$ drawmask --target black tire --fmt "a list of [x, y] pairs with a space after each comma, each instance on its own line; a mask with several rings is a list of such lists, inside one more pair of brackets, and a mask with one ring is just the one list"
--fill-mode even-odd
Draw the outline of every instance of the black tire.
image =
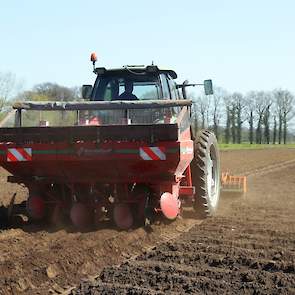
[[191, 164], [192, 181], [196, 191], [194, 198], [194, 207], [199, 217], [204, 218], [213, 215], [218, 206], [220, 191], [220, 160], [217, 142], [215, 135], [211, 132], [206, 130], [203, 130], [198, 133], [194, 142], [194, 158]]

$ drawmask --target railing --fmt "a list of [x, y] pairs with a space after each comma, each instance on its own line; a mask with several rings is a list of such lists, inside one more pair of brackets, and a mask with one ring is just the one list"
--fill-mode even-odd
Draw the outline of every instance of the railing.
[[[64, 115], [66, 111], [68, 112], [76, 113], [74, 122], [68, 125], [101, 125], [124, 124], [151, 124], [172, 123], [177, 120], [179, 113], [178, 108], [186, 109], [190, 108], [192, 104], [191, 100], [146, 100], [142, 101], [102, 101], [80, 102], [24, 102], [16, 103], [12, 106], [16, 110], [15, 127], [19, 127], [23, 126], [23, 110], [26, 114], [30, 111], [40, 111], [40, 115], [39, 126], [51, 126], [44, 117], [44, 113], [57, 111]], [[60, 120], [65, 124], [66, 120]], [[73, 120], [73, 115], [70, 116]]]

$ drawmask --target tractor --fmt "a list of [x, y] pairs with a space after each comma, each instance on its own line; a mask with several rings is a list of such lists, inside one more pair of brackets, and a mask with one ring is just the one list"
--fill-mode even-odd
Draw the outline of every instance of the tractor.
[[22, 184], [28, 188], [28, 194], [25, 206], [26, 213], [31, 221], [46, 220], [56, 224], [65, 219], [70, 220], [78, 228], [84, 228], [107, 219], [115, 223], [118, 228], [125, 230], [131, 228], [136, 224], [148, 224], [158, 216], [163, 216], [170, 220], [176, 219], [184, 206], [193, 208], [196, 215], [202, 218], [214, 214], [218, 205], [220, 190], [220, 163], [216, 137], [211, 131], [203, 130], [196, 132], [192, 126], [191, 113], [192, 100], [188, 99], [186, 89], [190, 86], [203, 85], [207, 96], [213, 93], [212, 80], [205, 80], [203, 84], [176, 83], [177, 73], [168, 69], [160, 69], [154, 64], [146, 66], [126, 66], [116, 69], [107, 69], [103, 67], [96, 67], [96, 55], [92, 53], [91, 58], [96, 79], [93, 85], [82, 85], [82, 101], [49, 101], [45, 102], [29, 101], [18, 102], [13, 105], [15, 112], [15, 122], [13, 127], [0, 128], [0, 165], [9, 172], [8, 182]]

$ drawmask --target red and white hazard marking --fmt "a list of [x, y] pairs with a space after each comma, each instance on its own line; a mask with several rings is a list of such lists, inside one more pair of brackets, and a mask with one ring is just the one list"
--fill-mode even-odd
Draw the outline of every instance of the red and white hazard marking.
[[32, 161], [32, 148], [9, 148], [7, 151], [7, 161], [10, 162], [28, 161]]
[[144, 160], [166, 160], [165, 148], [163, 147], [141, 147], [140, 150], [140, 157]]

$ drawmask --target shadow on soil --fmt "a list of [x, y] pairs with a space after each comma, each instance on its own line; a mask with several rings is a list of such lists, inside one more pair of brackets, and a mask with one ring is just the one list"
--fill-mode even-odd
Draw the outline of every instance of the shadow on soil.
[[[84, 232], [92, 232], [105, 229], [111, 229], [119, 232], [124, 230], [119, 229], [110, 219], [101, 220], [98, 225], [93, 225], [83, 228], [83, 229], [73, 226], [68, 216], [64, 217], [58, 224], [51, 224], [48, 220], [42, 221], [31, 220], [26, 213], [26, 203], [25, 201], [19, 204], [14, 204], [7, 207], [3, 206], [0, 206], [0, 230], [15, 229], [21, 229], [26, 232], [31, 233], [35, 233], [43, 231], [50, 233], [56, 232], [60, 230], [64, 230], [69, 233]], [[205, 219], [204, 215], [197, 212], [189, 206], [187, 206], [181, 211], [180, 218], [201, 220]], [[166, 219], [162, 214], [158, 214], [150, 218], [151, 224], [161, 224], [168, 225], [175, 221], [173, 220]], [[152, 227], [141, 222], [136, 222], [128, 232], [142, 227], [148, 233], [153, 232]], [[236, 199], [236, 195], [226, 193], [221, 195], [221, 204]]]
[[[26, 232], [31, 233], [36, 233], [41, 231], [45, 231], [49, 233], [53, 233], [60, 230], [64, 230], [69, 233], [73, 233], [80, 232], [87, 233], [94, 232], [99, 230], [108, 229], [116, 230], [117, 232], [126, 231], [118, 228], [110, 219], [101, 220], [98, 225], [93, 225], [83, 228], [84, 229], [77, 228], [70, 222], [69, 217], [65, 217], [58, 225], [49, 224], [51, 223], [48, 221], [40, 221], [30, 220], [26, 214], [26, 205], [24, 201], [23, 203], [19, 204], [15, 204], [11, 207], [0, 206], [0, 230], [17, 229], [21, 229]], [[150, 225], [144, 225], [143, 222], [135, 222], [133, 226], [128, 231], [135, 230], [141, 227], [148, 233], [152, 233], [154, 231]], [[152, 218], [151, 223], [164, 224], [169, 224], [175, 220], [168, 220], [163, 217], [159, 215]]]

